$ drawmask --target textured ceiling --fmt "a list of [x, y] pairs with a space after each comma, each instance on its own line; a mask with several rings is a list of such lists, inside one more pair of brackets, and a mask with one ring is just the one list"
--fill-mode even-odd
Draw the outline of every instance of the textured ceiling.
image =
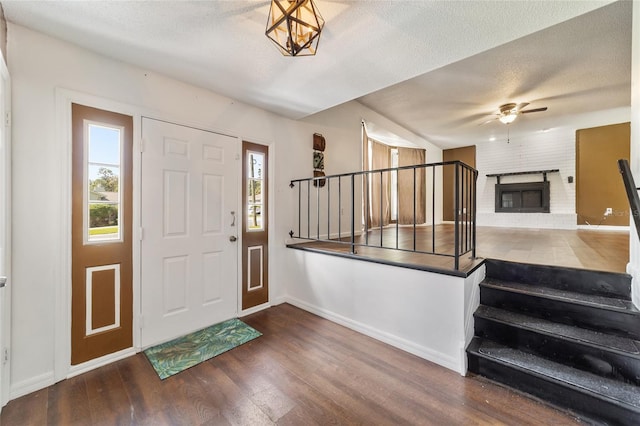
[[526, 109], [548, 107], [548, 111], [521, 115], [508, 127], [512, 136], [566, 126], [588, 113], [630, 106], [631, 82], [631, 2], [618, 2], [530, 35], [360, 98], [360, 102], [441, 147], [452, 147], [506, 137], [506, 126], [495, 119], [498, 108], [501, 104], [528, 102]]
[[[1, 1], [7, 20], [101, 53], [211, 90], [230, 97], [293, 118], [300, 118], [357, 98], [367, 105], [434, 142], [446, 146], [465, 139], [472, 125], [503, 103], [509, 101], [529, 101], [532, 107], [547, 105], [552, 113], [552, 101], [558, 100], [558, 109], [575, 112], [575, 106], [569, 103], [572, 96], [582, 102], [597, 87], [621, 93], [630, 68], [630, 1], [614, 7], [616, 14], [612, 19], [598, 9], [611, 1], [382, 1], [315, 0], [326, 22], [317, 55], [312, 57], [283, 57], [264, 35], [269, 1]], [[572, 29], [564, 30], [551, 26], [595, 10], [595, 17], [585, 26], [569, 23]], [[612, 62], [610, 45], [597, 43], [608, 38], [617, 46], [627, 43], [627, 52], [615, 47], [615, 64], [628, 73], [624, 76], [599, 62]], [[594, 61], [576, 75], [574, 62], [585, 51]], [[552, 42], [536, 31], [549, 27], [554, 33]], [[598, 98], [602, 106], [621, 103], [619, 99], [610, 102]], [[611, 27], [613, 19], [623, 20], [620, 25]], [[565, 37], [570, 39], [575, 48], [569, 49]], [[604, 81], [604, 74], [614, 77]], [[567, 81], [569, 74], [576, 82]]]

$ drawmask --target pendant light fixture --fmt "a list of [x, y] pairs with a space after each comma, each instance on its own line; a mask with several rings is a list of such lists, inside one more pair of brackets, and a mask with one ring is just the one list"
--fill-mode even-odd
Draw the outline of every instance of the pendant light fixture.
[[320, 14], [313, 0], [272, 0], [266, 28], [265, 35], [274, 42], [284, 56], [304, 56], [315, 55], [324, 24], [324, 20]]

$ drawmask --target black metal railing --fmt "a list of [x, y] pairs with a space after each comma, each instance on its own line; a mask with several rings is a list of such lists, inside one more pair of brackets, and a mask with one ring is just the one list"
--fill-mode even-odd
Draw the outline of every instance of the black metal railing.
[[630, 207], [631, 212], [638, 237], [640, 239], [640, 198], [638, 194], [639, 187], [637, 189], [628, 161], [625, 159], [618, 159], [618, 166], [622, 177]]
[[[459, 161], [444, 162], [357, 172], [292, 180], [290, 184], [297, 198], [297, 212], [293, 217], [298, 221], [289, 233], [292, 238], [336, 244], [347, 247], [352, 255], [357, 253], [357, 247], [371, 247], [449, 257], [453, 258], [453, 269], [459, 270], [461, 257], [471, 252], [471, 258], [476, 258], [476, 183], [478, 174], [475, 169]], [[444, 205], [451, 205], [453, 220], [453, 234], [447, 224], [444, 229], [440, 227], [439, 214], [442, 198], [447, 199]], [[451, 183], [446, 194], [441, 190], [444, 176]]]

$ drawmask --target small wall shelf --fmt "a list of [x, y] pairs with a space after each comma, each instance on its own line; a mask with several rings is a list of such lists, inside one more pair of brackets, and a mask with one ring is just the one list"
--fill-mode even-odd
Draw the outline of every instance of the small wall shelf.
[[517, 172], [500, 173], [494, 174], [486, 174], [487, 177], [497, 177], [497, 184], [500, 184], [500, 178], [504, 176], [526, 175], [535, 174], [543, 174], [543, 181], [546, 182], [548, 173], [554, 173], [559, 172], [559, 169], [550, 169], [548, 170], [529, 171]]

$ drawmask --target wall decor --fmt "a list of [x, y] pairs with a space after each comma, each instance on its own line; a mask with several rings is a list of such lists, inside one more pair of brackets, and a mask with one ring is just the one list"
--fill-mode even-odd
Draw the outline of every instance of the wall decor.
[[324, 151], [326, 143], [325, 139], [322, 134], [317, 133], [313, 133], [313, 149], [316, 151]]
[[324, 153], [322, 152], [314, 151], [313, 154], [313, 168], [317, 170], [324, 170]]
[[[314, 177], [320, 177], [325, 176], [324, 169], [324, 152], [326, 145], [325, 139], [322, 134], [314, 133], [313, 136], [313, 161]], [[326, 179], [319, 179], [314, 181], [314, 186], [318, 187], [324, 187], [326, 183]]]
[[[326, 179], [317, 179], [313, 181], [314, 187], [318, 187], [319, 186], [320, 188], [324, 187], [326, 183]], [[325, 176], [325, 173], [323, 171], [315, 170], [314, 171], [314, 177], [321, 177]]]

